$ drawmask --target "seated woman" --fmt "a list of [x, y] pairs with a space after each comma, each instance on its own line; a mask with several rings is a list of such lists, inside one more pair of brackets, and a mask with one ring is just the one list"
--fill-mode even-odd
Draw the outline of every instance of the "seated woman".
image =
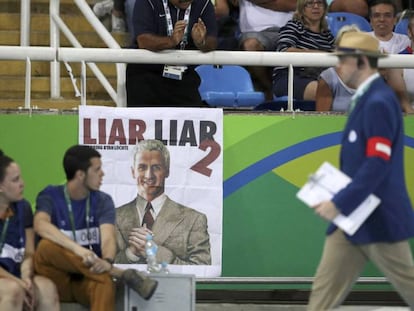
[[[338, 67], [330, 67], [321, 72], [318, 83], [316, 95], [316, 111], [324, 111], [347, 112], [351, 101], [351, 97], [354, 95], [356, 90], [349, 87], [342, 81]], [[356, 25], [345, 25], [338, 32], [335, 43], [337, 46], [343, 34], [347, 32], [359, 32], [360, 30]]]
[[[292, 19], [285, 26], [280, 29], [280, 36], [276, 51], [282, 52], [330, 52], [334, 47], [334, 37], [329, 30], [325, 17], [327, 12], [327, 4], [326, 0], [297, 0], [297, 8]], [[294, 68], [294, 98], [300, 100], [315, 100], [316, 94], [318, 76], [321, 70], [318, 68], [305, 67], [303, 68]], [[275, 67], [273, 73], [273, 92], [276, 97], [286, 96], [288, 92], [288, 67]]]
[[32, 211], [29, 203], [23, 199], [23, 193], [24, 185], [21, 175], [19, 166], [9, 157], [4, 155], [0, 149], [0, 263], [0, 310], [38, 310], [50, 311], [59, 310], [60, 306], [56, 287], [53, 282], [46, 278], [41, 276], [34, 275], [34, 270], [32, 256], [35, 249]]

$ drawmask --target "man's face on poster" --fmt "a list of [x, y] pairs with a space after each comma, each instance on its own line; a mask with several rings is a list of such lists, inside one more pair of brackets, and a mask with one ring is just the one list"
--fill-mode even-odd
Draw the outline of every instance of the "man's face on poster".
[[146, 150], [136, 155], [135, 163], [135, 167], [132, 168], [132, 172], [134, 179], [136, 179], [138, 187], [138, 194], [147, 200], [150, 201], [162, 194], [164, 192], [165, 184], [165, 180], [169, 174], [168, 168], [166, 167], [164, 159], [162, 155], [159, 151], [148, 151]]

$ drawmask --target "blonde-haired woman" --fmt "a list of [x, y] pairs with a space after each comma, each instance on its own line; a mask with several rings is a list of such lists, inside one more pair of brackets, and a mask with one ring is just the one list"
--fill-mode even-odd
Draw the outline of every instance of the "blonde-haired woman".
[[[327, 4], [326, 0], [297, 0], [297, 8], [292, 19], [285, 26], [280, 29], [280, 36], [276, 51], [281, 52], [331, 52], [334, 47], [334, 37], [330, 31], [326, 20], [327, 8]], [[320, 72], [320, 68], [306, 67], [294, 68], [294, 98], [300, 100], [315, 100], [317, 85], [317, 80]], [[288, 67], [275, 67], [273, 73], [273, 92], [276, 97], [286, 96], [288, 88]]]

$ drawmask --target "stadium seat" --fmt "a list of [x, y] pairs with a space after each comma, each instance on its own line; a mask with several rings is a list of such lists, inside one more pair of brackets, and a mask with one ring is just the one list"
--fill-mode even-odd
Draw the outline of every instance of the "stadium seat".
[[200, 65], [195, 68], [201, 79], [199, 90], [202, 100], [212, 107], [254, 107], [264, 102], [265, 98], [264, 93], [255, 91], [253, 85], [249, 72], [244, 67], [235, 65], [225, 65], [221, 66], [209, 65]]
[[404, 18], [400, 20], [399, 20], [395, 27], [394, 32], [401, 34], [408, 35], [408, 23], [409, 19], [408, 18]]
[[359, 27], [363, 31], [372, 31], [371, 25], [369, 23], [365, 18], [356, 14], [345, 12], [331, 12], [327, 14], [327, 21], [330, 29], [332, 33], [335, 37], [340, 29], [345, 25], [349, 25], [353, 24]]

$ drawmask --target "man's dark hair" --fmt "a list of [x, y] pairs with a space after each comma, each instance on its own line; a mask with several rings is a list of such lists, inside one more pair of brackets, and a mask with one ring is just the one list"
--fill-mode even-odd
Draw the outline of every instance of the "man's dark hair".
[[78, 170], [84, 171], [86, 173], [88, 169], [91, 165], [91, 158], [101, 158], [100, 153], [94, 149], [88, 146], [76, 145], [69, 148], [65, 153], [63, 160], [63, 165], [67, 180], [70, 180], [74, 178], [75, 174]]
[[397, 13], [397, 8], [396, 3], [392, 0], [372, 0], [374, 1], [369, 1], [369, 15], [371, 18], [372, 14], [371, 8], [374, 6], [381, 4], [391, 5], [393, 7], [394, 15], [395, 17]]
[[2, 150], [0, 150], [0, 182], [3, 182], [4, 179], [6, 174], [6, 170], [7, 168], [14, 160], [4, 154]]

